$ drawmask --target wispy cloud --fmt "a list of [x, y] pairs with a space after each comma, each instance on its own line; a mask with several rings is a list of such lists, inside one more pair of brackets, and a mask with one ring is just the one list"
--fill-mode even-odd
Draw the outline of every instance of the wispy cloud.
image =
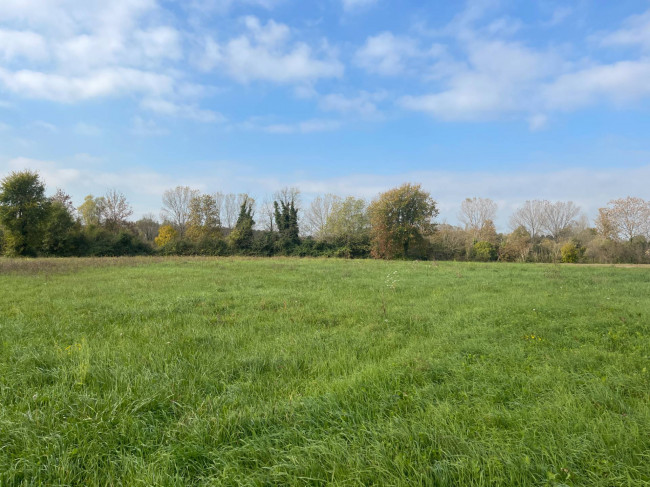
[[246, 83], [252, 81], [268, 81], [276, 83], [301, 83], [307, 81], [315, 81], [322, 78], [340, 78], [344, 71], [344, 66], [336, 57], [335, 53], [327, 49], [317, 54], [314, 49], [304, 42], [291, 42], [291, 30], [287, 25], [278, 23], [271, 20], [264, 24], [256, 17], [249, 16], [243, 19], [244, 34], [221, 43], [212, 37], [205, 38], [203, 46], [203, 53], [197, 61], [199, 66], [206, 71], [223, 70], [231, 77], [240, 82]]

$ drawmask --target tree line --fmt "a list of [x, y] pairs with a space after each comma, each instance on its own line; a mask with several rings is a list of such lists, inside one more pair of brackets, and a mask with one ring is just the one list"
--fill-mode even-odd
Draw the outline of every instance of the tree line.
[[360, 258], [543, 262], [650, 263], [650, 202], [634, 196], [613, 200], [600, 210], [594, 222], [590, 222], [573, 202], [537, 200], [526, 201], [510, 217], [511, 233], [497, 233], [494, 223], [497, 211], [496, 202], [486, 198], [468, 198], [462, 202], [458, 217], [460, 225], [436, 222], [439, 212], [436, 201], [417, 184], [405, 184], [380, 194], [372, 202], [350, 196], [345, 198], [330, 194], [318, 196], [303, 207], [298, 188], [285, 188], [259, 203], [247, 194], [209, 194], [184, 186], [168, 189], [162, 196], [160, 216], [149, 214], [133, 222], [133, 211], [125, 196], [115, 189], [98, 198], [89, 194], [77, 208], [61, 188], [49, 197], [38, 173], [30, 171], [12, 172], [0, 182], [0, 248], [5, 256], [109, 256], [150, 254], [173, 255], [241, 255], [264, 256], [282, 255]]

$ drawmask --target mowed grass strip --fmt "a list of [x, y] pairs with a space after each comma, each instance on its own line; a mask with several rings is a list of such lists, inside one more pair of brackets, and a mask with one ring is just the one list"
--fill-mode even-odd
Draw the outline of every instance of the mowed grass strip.
[[279, 259], [175, 259], [3, 261], [0, 270], [0, 485], [531, 485], [640, 486], [650, 484], [650, 269], [579, 266]]

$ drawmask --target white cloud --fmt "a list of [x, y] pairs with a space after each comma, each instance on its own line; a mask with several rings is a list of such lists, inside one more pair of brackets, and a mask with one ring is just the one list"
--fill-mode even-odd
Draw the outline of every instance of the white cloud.
[[544, 87], [542, 94], [547, 108], [555, 110], [572, 110], [596, 103], [607, 101], [622, 104], [630, 103], [641, 99], [650, 96], [650, 61], [622, 61], [616, 63], [604, 65], [598, 65], [562, 75], [550, 84]]
[[624, 22], [624, 27], [608, 34], [604, 35], [601, 41], [603, 45], [610, 46], [639, 46], [646, 50], [650, 50], [650, 9], [641, 15], [636, 15], [629, 18]]
[[419, 49], [417, 41], [409, 37], [397, 36], [390, 32], [383, 32], [374, 36], [368, 37], [364, 45], [355, 54], [355, 63], [370, 72], [385, 75], [397, 75], [402, 73], [406, 70], [408, 62], [414, 58], [420, 58], [427, 55]]
[[220, 122], [226, 121], [225, 117], [219, 113], [209, 110], [201, 109], [195, 105], [179, 104], [162, 99], [146, 98], [141, 103], [142, 108], [163, 115], [172, 117], [183, 118], [205, 123]]
[[319, 100], [319, 105], [322, 110], [329, 111], [334, 111], [342, 113], [346, 113], [355, 114], [365, 118], [376, 119], [382, 117], [376, 103], [385, 99], [387, 95], [385, 92], [370, 93], [363, 91], [354, 97], [348, 97], [342, 94], [336, 93], [325, 95]]
[[103, 133], [102, 129], [92, 124], [84, 122], [77, 122], [74, 127], [74, 132], [79, 135], [90, 137], [95, 137], [100, 135]]
[[264, 26], [254, 17], [245, 17], [244, 21], [246, 33], [222, 44], [211, 38], [205, 40], [203, 55], [198, 64], [205, 70], [222, 69], [233, 78], [241, 82], [260, 80], [281, 83], [297, 83], [317, 80], [321, 78], [338, 78], [343, 75], [344, 67], [332, 53], [326, 52], [319, 58], [315, 57], [313, 49], [303, 42], [289, 43], [290, 31], [287, 26], [270, 21]]
[[246, 122], [233, 126], [240, 129], [265, 132], [271, 134], [289, 135], [290, 134], [305, 134], [334, 131], [340, 129], [342, 125], [341, 121], [328, 119], [311, 119], [297, 122], [287, 123], [275, 123], [265, 122], [259, 118], [254, 118]]
[[0, 59], [7, 61], [11, 61], [17, 58], [25, 58], [31, 60], [42, 60], [47, 58], [47, 50], [46, 43], [43, 37], [33, 32], [27, 31], [17, 31], [4, 29], [0, 29]]
[[[397, 103], [408, 110], [425, 112], [440, 120], [480, 121], [508, 118], [527, 119], [531, 130], [539, 130], [545, 126], [551, 113], [578, 109], [598, 103], [628, 104], [650, 97], [650, 61], [644, 58], [608, 63], [585, 60], [574, 62], [566, 59], [566, 52], [560, 49], [543, 49], [529, 47], [520, 42], [499, 38], [511, 34], [506, 24], [492, 22], [486, 29], [474, 26], [489, 6], [489, 2], [476, 2], [458, 16], [445, 28], [430, 35], [449, 36], [457, 43], [456, 56], [451, 57], [449, 48], [432, 66], [429, 79], [439, 82], [437, 88], [423, 94], [402, 96]], [[650, 32], [650, 12], [626, 20], [626, 28], [602, 37], [602, 43], [634, 44], [645, 45], [645, 35]], [[567, 11], [562, 10], [557, 15], [570, 15]]]
[[573, 14], [574, 10], [572, 7], [566, 6], [559, 6], [554, 9], [550, 19], [545, 23], [548, 26], [556, 26], [562, 23]]
[[58, 127], [53, 124], [44, 121], [38, 120], [31, 123], [30, 126], [36, 128], [52, 133], [57, 133], [58, 131]]
[[20, 70], [15, 72], [0, 68], [0, 83], [4, 85], [6, 89], [20, 96], [62, 102], [74, 102], [93, 98], [126, 94], [130, 93], [153, 94], [163, 95], [173, 92], [174, 80], [166, 75], [154, 73], [128, 68], [109, 68], [97, 71], [81, 76], [72, 76], [29, 70]]
[[279, 4], [284, 0], [192, 0], [188, 2], [190, 8], [202, 14], [217, 13], [222, 14], [226, 13], [231, 9], [238, 6], [257, 7], [264, 8], [270, 10]]
[[376, 4], [378, 0], [342, 0], [343, 7], [345, 11], [352, 11], [368, 7]]
[[98, 2], [82, 0], [3, 0], [0, 10], [0, 25], [6, 23], [15, 29], [0, 29], [0, 59], [24, 61], [17, 69], [8, 63], [0, 67], [0, 89], [20, 97], [67, 103], [75, 103], [98, 98], [132, 96], [158, 99], [156, 107], [149, 103], [148, 109], [166, 115], [208, 121], [219, 120], [219, 115], [199, 107], [196, 100], [208, 91], [186, 80], [186, 73], [175, 67], [183, 58], [183, 34], [174, 27], [165, 23], [166, 16], [156, 0], [114, 0], [110, 2]]
[[444, 120], [483, 120], [497, 118], [506, 114], [525, 112], [535, 108], [536, 92], [541, 82], [549, 78], [561, 66], [561, 61], [552, 54], [534, 51], [518, 43], [498, 40], [477, 40], [466, 43], [467, 55], [467, 65], [449, 76], [446, 80], [447, 88], [435, 93], [418, 96], [406, 96], [399, 99], [399, 104], [409, 110], [422, 111]]
[[136, 116], [133, 121], [133, 124], [131, 132], [132, 134], [143, 137], [153, 137], [164, 136], [169, 134], [169, 130], [159, 126], [155, 121], [151, 120], [146, 120], [138, 116]]

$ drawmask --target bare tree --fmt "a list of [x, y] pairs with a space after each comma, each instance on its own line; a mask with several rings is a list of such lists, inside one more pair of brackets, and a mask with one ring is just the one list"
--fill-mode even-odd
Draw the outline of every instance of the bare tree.
[[544, 224], [544, 209], [547, 202], [542, 200], [528, 200], [510, 217], [510, 224], [513, 230], [523, 226], [533, 240], [538, 235]]
[[152, 213], [144, 214], [142, 218], [135, 222], [135, 226], [142, 238], [148, 242], [153, 242], [158, 233], [160, 225], [156, 218]]
[[65, 208], [72, 218], [76, 218], [76, 213], [77, 211], [73, 204], [71, 196], [63, 191], [61, 188], [57, 188], [56, 192], [50, 199], [50, 201], [58, 203]]
[[304, 222], [301, 227], [306, 234], [314, 236], [316, 238], [325, 238], [324, 234], [328, 219], [336, 203], [341, 201], [341, 198], [332, 194], [326, 194], [323, 196], [318, 196], [313, 199], [304, 214]]
[[301, 206], [300, 195], [300, 190], [295, 187], [284, 187], [274, 193], [274, 200], [284, 204], [288, 206], [292, 203], [296, 209], [300, 210]]
[[580, 208], [570, 201], [566, 202], [559, 201], [552, 203], [548, 201], [544, 201], [543, 210], [543, 216], [542, 229], [557, 240], [563, 232], [576, 222], [576, 218], [580, 212]]
[[259, 213], [260, 217], [257, 223], [262, 230], [273, 232], [274, 230], [275, 221], [274, 218], [274, 212], [273, 197], [266, 196], [262, 202], [259, 208]]
[[177, 186], [176, 188], [164, 191], [162, 199], [163, 207], [161, 214], [161, 219], [168, 221], [174, 225], [178, 230], [180, 236], [183, 237], [187, 228], [187, 224], [190, 214], [190, 203], [193, 197], [199, 194], [198, 190], [193, 190], [187, 186]]
[[107, 228], [114, 230], [126, 226], [128, 217], [132, 215], [133, 212], [124, 195], [120, 192], [114, 189], [107, 191], [104, 197], [102, 207], [103, 221]]
[[214, 201], [219, 217], [220, 221], [223, 225], [224, 219], [224, 212], [223, 208], [224, 204], [224, 197], [225, 197], [224, 193], [220, 192], [216, 192], [213, 196], [214, 197]]
[[233, 193], [228, 193], [223, 196], [222, 215], [223, 217], [222, 222], [225, 227], [229, 229], [234, 228], [237, 218], [239, 210], [238, 200], [238, 196]]
[[624, 241], [628, 241], [637, 236], [643, 236], [650, 239], [650, 202], [636, 197], [629, 197], [609, 201], [607, 208], [599, 208], [599, 216], [596, 222], [600, 232], [606, 237]]
[[494, 221], [496, 215], [497, 207], [496, 203], [492, 200], [488, 198], [480, 198], [475, 197], [471, 198], [466, 198], [461, 204], [461, 208], [459, 214], [459, 219], [465, 226], [465, 230], [471, 233], [475, 239], [479, 238], [482, 231], [489, 223]]

